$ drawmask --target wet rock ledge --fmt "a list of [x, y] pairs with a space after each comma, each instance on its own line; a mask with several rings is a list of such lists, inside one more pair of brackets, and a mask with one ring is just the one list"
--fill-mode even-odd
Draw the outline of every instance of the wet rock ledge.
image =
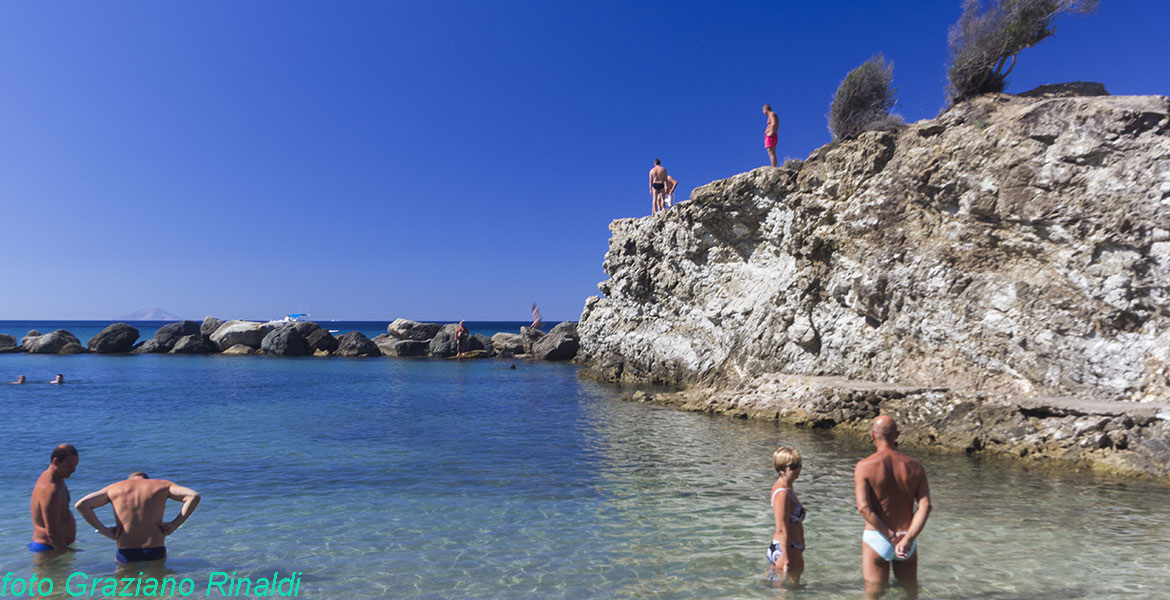
[[1075, 86], [1055, 86], [1039, 94], [982, 96], [895, 132], [871, 132], [817, 149], [806, 160], [758, 169], [697, 188], [690, 200], [651, 217], [613, 221], [600, 296], [587, 299], [580, 322], [580, 360], [592, 376], [609, 381], [676, 386], [682, 393], [652, 396], [655, 400], [691, 409], [856, 431], [881, 409], [908, 420], [908, 443], [1170, 477], [1165, 415], [1170, 404], [1170, 97], [1087, 95]]

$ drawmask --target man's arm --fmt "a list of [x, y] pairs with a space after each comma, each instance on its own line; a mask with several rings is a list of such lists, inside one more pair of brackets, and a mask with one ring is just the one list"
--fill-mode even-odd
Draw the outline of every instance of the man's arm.
[[100, 534], [112, 540], [116, 540], [117, 536], [117, 532], [115, 527], [106, 527], [93, 511], [98, 507], [106, 505], [110, 502], [107, 492], [107, 487], [83, 497], [74, 506], [87, 522]]
[[892, 539], [895, 533], [887, 526], [872, 508], [869, 503], [870, 498], [868, 482], [863, 471], [862, 463], [859, 463], [855, 468], [854, 481], [855, 479], [855, 497], [858, 510], [870, 527], [879, 532], [888, 539]]
[[179, 515], [170, 522], [161, 524], [160, 527], [165, 535], [170, 535], [189, 518], [200, 501], [201, 497], [197, 491], [172, 483], [168, 491], [168, 498], [183, 502]]
[[904, 558], [909, 550], [913, 542], [923, 529], [932, 510], [929, 488], [925, 471], [923, 469], [916, 494], [917, 506], [907, 533], [896, 545], [895, 552], [899, 558]]

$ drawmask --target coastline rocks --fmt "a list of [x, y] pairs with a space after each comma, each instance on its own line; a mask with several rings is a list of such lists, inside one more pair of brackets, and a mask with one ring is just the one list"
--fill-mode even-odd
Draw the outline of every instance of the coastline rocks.
[[21, 338], [20, 346], [22, 350], [27, 351], [27, 349], [35, 339], [42, 335], [39, 331], [34, 329], [27, 332], [26, 335]]
[[456, 348], [455, 331], [459, 325], [456, 324], [449, 324], [441, 326], [441, 328], [429, 342], [429, 355], [436, 357], [448, 357], [453, 356], [457, 353]]
[[364, 357], [381, 356], [382, 354], [378, 346], [361, 333], [356, 331], [352, 331], [337, 338], [338, 346], [334, 354], [339, 356], [354, 357]]
[[319, 327], [304, 337], [310, 349], [315, 356], [318, 352], [330, 353], [336, 351], [338, 344], [337, 339], [325, 329]]
[[184, 336], [178, 339], [170, 351], [173, 354], [206, 354], [218, 352], [218, 348], [207, 338], [201, 334], [193, 334]]
[[295, 326], [290, 324], [275, 328], [263, 337], [261, 341], [261, 349], [265, 354], [279, 356], [303, 356], [311, 354], [312, 350], [305, 339]]
[[422, 341], [429, 340], [435, 337], [444, 326], [436, 323], [422, 323], [406, 319], [398, 318], [387, 326], [387, 333], [396, 338], [403, 340], [411, 340]]
[[229, 348], [238, 344], [242, 344], [255, 349], [259, 348], [264, 338], [274, 327], [270, 325], [252, 321], [236, 320], [224, 322], [210, 337], [211, 341], [222, 350]]
[[152, 338], [134, 347], [131, 351], [132, 354], [141, 354], [166, 353], [171, 349], [168, 348], [158, 340], [154, 338]]
[[83, 354], [90, 352], [78, 342], [69, 342], [62, 347], [57, 353], [60, 354]]
[[428, 355], [429, 351], [429, 341], [425, 340], [421, 341], [417, 340], [400, 340], [390, 345], [381, 346], [384, 355], [398, 357], [423, 357]]
[[18, 351], [19, 347], [14, 337], [8, 334], [0, 334], [0, 353], [13, 352]]
[[206, 316], [201, 325], [199, 331], [200, 335], [210, 338], [210, 336], [225, 322], [213, 316]]
[[90, 351], [97, 353], [125, 353], [130, 351], [139, 337], [139, 330], [127, 324], [119, 322], [109, 325], [88, 341], [87, 346]]
[[509, 356], [525, 353], [525, 345], [523, 336], [513, 333], [501, 332], [493, 335], [490, 339], [492, 343], [494, 350], [502, 356]]
[[58, 353], [70, 343], [75, 344], [82, 347], [79, 340], [71, 333], [65, 330], [56, 330], [47, 334], [31, 337], [25, 337], [29, 341], [25, 345], [28, 353], [41, 354], [54, 354]]
[[253, 348], [244, 344], [236, 344], [223, 351], [222, 354], [227, 355], [255, 355], [257, 351]]
[[489, 356], [494, 354], [494, 344], [491, 338], [482, 334], [473, 334], [469, 340], [469, 351], [485, 351]]
[[159, 328], [153, 337], [158, 343], [162, 347], [168, 351], [172, 349], [179, 339], [186, 336], [193, 335], [200, 335], [201, 324], [188, 320], [176, 322], [167, 324]]
[[1108, 96], [1032, 98], [990, 93], [956, 105], [933, 120], [918, 122], [898, 132], [871, 132], [815, 150], [798, 170], [766, 167], [696, 188], [691, 201], [648, 218], [614, 220], [600, 296], [587, 300], [580, 323], [581, 360], [623, 381], [680, 385], [741, 379], [764, 373], [823, 375], [910, 385], [933, 385], [1026, 397], [1061, 396], [1151, 402], [1170, 398], [1170, 135], [1170, 98], [1163, 96]]
[[546, 335], [545, 333], [537, 329], [525, 326], [521, 326], [521, 335], [524, 345], [524, 353], [532, 353], [534, 345], [538, 340]]
[[575, 324], [566, 322], [557, 326], [546, 335], [537, 340], [533, 345], [533, 353], [536, 359], [553, 361], [574, 359], [579, 349], [580, 343]]

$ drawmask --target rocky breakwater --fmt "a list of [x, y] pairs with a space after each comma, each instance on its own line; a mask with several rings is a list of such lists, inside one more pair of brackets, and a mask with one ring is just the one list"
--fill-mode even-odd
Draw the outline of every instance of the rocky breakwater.
[[860, 431], [880, 411], [890, 412], [908, 421], [906, 443], [1015, 456], [1052, 458], [1109, 470], [1170, 476], [1170, 99], [1162, 96], [1069, 96], [1053, 88], [1034, 96], [990, 95], [957, 105], [936, 118], [893, 132], [872, 132], [818, 150], [784, 168], [762, 168], [698, 188], [691, 201], [649, 218], [613, 221], [601, 296], [588, 299], [580, 321], [581, 359], [599, 379], [676, 385], [685, 391], [655, 398], [684, 408]]
[[[125, 323], [111, 324], [96, 335], [84, 347], [71, 332], [63, 330], [43, 334], [31, 330], [18, 345], [12, 336], [0, 334], [0, 352], [22, 352], [64, 354], [71, 353], [193, 354], [262, 355], [278, 356], [407, 357], [459, 358], [518, 357], [553, 361], [570, 360], [575, 357], [579, 345], [575, 322], [560, 323], [548, 333], [525, 327], [520, 334], [498, 333], [491, 337], [480, 334], [471, 335], [461, 355], [456, 344], [457, 324], [421, 323], [400, 318], [387, 326], [387, 333], [370, 339], [360, 332], [352, 331], [334, 338], [330, 331], [313, 322], [261, 322], [241, 320], [224, 321], [209, 315], [203, 322], [181, 321], [164, 325], [149, 339], [136, 344], [140, 334], [137, 329]], [[498, 338], [501, 345], [497, 351], [495, 342]]]

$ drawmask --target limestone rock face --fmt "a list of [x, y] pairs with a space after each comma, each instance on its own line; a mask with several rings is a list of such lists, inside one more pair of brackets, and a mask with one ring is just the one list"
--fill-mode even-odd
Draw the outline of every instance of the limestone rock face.
[[221, 350], [227, 349], [237, 344], [242, 344], [258, 350], [263, 339], [274, 327], [263, 323], [239, 320], [232, 320], [224, 323], [210, 336], [211, 341], [217, 345]]
[[223, 351], [222, 354], [229, 355], [253, 355], [257, 353], [256, 349], [244, 344], [236, 344]]
[[420, 341], [432, 339], [442, 329], [442, 325], [435, 323], [422, 323], [406, 319], [399, 318], [387, 326], [387, 333], [396, 338], [403, 340], [416, 340]]
[[743, 381], [764, 373], [818, 375], [1026, 397], [1053, 395], [1150, 402], [1170, 399], [1170, 99], [1162, 96], [1018, 97], [998, 93], [959, 104], [936, 119], [916, 123], [899, 132], [875, 132], [816, 150], [796, 169], [766, 167], [698, 188], [689, 202], [648, 218], [614, 220], [600, 296], [588, 299], [580, 320], [581, 358], [606, 377], [620, 380], [682, 384]]
[[[27, 343], [22, 344], [25, 346], [28, 353], [53, 354], [59, 353], [69, 344], [76, 344], [84, 350], [84, 346], [81, 346], [80, 341], [71, 333], [66, 330], [56, 330], [47, 334], [36, 336], [32, 336], [26, 337]], [[75, 353], [72, 348], [70, 353]]]
[[130, 351], [139, 337], [139, 330], [125, 323], [115, 323], [108, 326], [89, 340], [87, 346], [90, 351], [97, 353], [125, 353]]
[[261, 349], [266, 354], [280, 356], [303, 356], [311, 354], [312, 350], [305, 339], [295, 326], [290, 324], [278, 327], [266, 334], [261, 342]]
[[340, 336], [337, 340], [338, 346], [334, 354], [341, 356], [353, 357], [366, 356], [382, 356], [381, 351], [377, 345], [360, 332], [353, 331]]
[[78, 342], [69, 342], [62, 347], [58, 352], [58, 354], [83, 354], [90, 352]]

